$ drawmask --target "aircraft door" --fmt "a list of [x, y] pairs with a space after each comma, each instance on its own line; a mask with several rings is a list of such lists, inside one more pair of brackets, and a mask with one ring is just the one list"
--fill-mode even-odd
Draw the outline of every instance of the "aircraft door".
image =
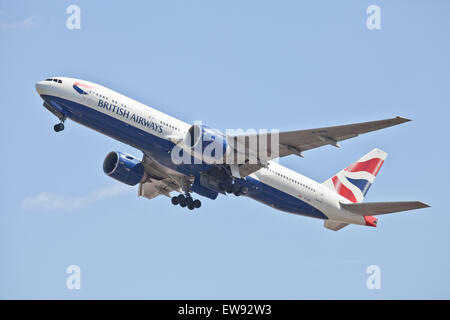
[[321, 203], [322, 201], [323, 203], [324, 197], [324, 193], [323, 186], [321, 185], [319, 185], [316, 191], [316, 200]]

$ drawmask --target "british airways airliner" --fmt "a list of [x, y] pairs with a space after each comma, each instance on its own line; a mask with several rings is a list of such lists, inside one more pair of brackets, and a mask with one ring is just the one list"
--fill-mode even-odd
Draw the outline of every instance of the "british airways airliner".
[[277, 158], [292, 155], [303, 157], [303, 152], [326, 145], [339, 146], [339, 142], [369, 132], [411, 121], [401, 117], [346, 125], [285, 132], [255, 132], [240, 134], [223, 134], [218, 130], [199, 124], [189, 124], [100, 85], [82, 80], [64, 77], [52, 77], [36, 83], [36, 90], [43, 100], [43, 106], [60, 120], [53, 128], [57, 132], [64, 130], [64, 121], [69, 118], [74, 121], [142, 151], [143, 155], [141, 160], [131, 155], [118, 151], [107, 153], [103, 163], [103, 170], [110, 177], [131, 186], [138, 185], [138, 195], [150, 199], [160, 195], [168, 196], [173, 204], [193, 210], [201, 207], [201, 201], [192, 197], [193, 193], [214, 200], [221, 194], [231, 194], [248, 197], [281, 211], [324, 220], [324, 227], [336, 231], [350, 224], [377, 227], [377, 215], [429, 207], [420, 201], [384, 202], [363, 202], [365, 196], [388, 155], [377, 147], [321, 184], [276, 163]]

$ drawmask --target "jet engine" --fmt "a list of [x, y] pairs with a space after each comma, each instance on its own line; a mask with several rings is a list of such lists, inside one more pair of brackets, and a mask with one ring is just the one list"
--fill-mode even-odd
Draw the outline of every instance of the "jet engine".
[[144, 178], [145, 174], [145, 170], [142, 162], [131, 155], [116, 151], [112, 151], [105, 158], [103, 164], [103, 171], [109, 176], [119, 181], [128, 185], [133, 186], [140, 182]]
[[203, 125], [194, 124], [188, 131], [185, 138], [185, 146], [194, 152], [195, 157], [201, 159], [207, 163], [224, 163], [226, 155], [230, 152], [231, 148], [225, 136], [219, 131]]

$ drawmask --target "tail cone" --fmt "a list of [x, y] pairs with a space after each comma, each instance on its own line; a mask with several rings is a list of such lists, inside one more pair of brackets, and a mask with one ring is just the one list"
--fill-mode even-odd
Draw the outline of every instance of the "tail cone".
[[377, 223], [378, 219], [372, 216], [364, 216], [364, 219], [367, 226], [376, 227], [377, 225]]

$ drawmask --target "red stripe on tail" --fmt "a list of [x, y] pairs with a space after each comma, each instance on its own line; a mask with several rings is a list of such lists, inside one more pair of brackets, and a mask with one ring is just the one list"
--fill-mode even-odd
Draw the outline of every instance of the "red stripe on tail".
[[358, 202], [357, 201], [352, 191], [349, 189], [344, 185], [341, 182], [338, 178], [337, 176], [333, 176], [332, 179], [332, 181], [337, 192], [337, 193], [354, 203]]
[[376, 176], [381, 168], [381, 167], [384, 162], [385, 161], [379, 158], [374, 158], [369, 160], [361, 162], [356, 162], [351, 165], [345, 169], [345, 171], [352, 172], [356, 172], [365, 171], [372, 174], [372, 175]]

